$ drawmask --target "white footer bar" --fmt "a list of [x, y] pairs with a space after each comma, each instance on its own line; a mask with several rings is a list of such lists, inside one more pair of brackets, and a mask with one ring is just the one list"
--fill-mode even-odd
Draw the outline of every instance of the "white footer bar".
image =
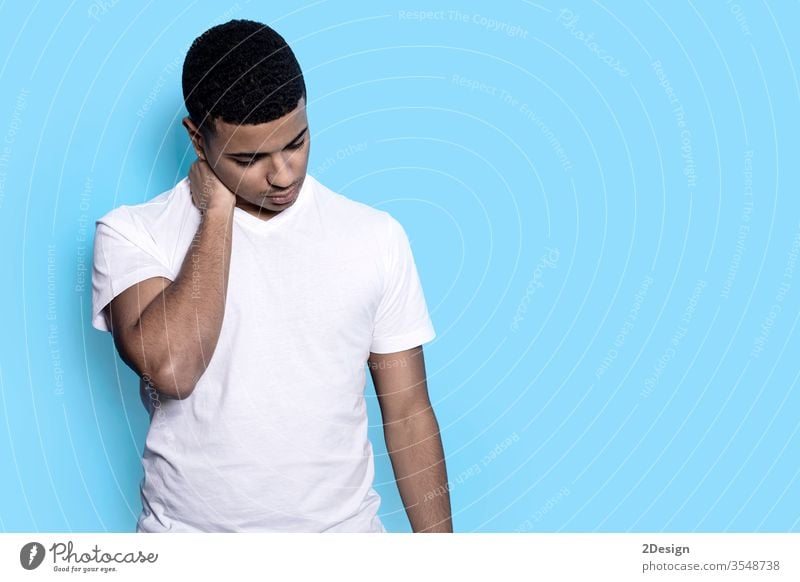
[[430, 580], [527, 580], [556, 581], [699, 580], [800, 581], [800, 534], [616, 534], [612, 533], [582, 534], [499, 533], [491, 534], [180, 534], [117, 534], [99, 533], [63, 534], [0, 534], [0, 580], [47, 580], [51, 579], [92, 580], [185, 580], [187, 576], [222, 577], [227, 582], [243, 580], [343, 580], [352, 581], [369, 580], [419, 582]]

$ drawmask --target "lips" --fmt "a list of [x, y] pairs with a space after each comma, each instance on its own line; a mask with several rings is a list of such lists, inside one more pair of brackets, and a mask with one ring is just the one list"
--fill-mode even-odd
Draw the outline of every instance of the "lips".
[[299, 190], [299, 185], [296, 184], [293, 188], [283, 195], [277, 196], [266, 196], [266, 198], [270, 199], [273, 203], [278, 204], [284, 204], [290, 201], [296, 195]]

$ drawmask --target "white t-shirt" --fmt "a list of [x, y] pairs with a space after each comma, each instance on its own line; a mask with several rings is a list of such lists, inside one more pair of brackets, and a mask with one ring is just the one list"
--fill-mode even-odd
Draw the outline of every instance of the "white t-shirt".
[[[151, 388], [141, 394], [151, 418], [143, 454], [144, 476], [140, 486], [143, 507], [136, 532], [386, 532], [377, 514], [381, 498], [373, 488], [374, 469], [364, 394], [368, 353], [392, 353], [430, 342], [435, 336], [406, 232], [392, 215], [334, 193], [307, 174], [296, 203], [266, 221], [235, 207], [229, 281], [223, 323], [215, 352], [191, 396], [183, 400], [164, 398]], [[175, 281], [200, 221], [200, 213], [192, 203], [188, 178], [146, 203], [118, 207], [97, 221], [94, 252], [92, 325], [99, 330], [109, 330], [103, 309], [112, 298], [139, 281], [159, 275]]]

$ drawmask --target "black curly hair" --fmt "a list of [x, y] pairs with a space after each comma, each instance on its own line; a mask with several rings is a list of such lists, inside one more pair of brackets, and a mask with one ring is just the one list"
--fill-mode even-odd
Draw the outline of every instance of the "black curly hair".
[[259, 124], [269, 122], [286, 115], [297, 107], [301, 98], [306, 98], [306, 89], [301, 69], [293, 52], [283, 37], [267, 25], [250, 20], [237, 19], [212, 27], [194, 40], [188, 51], [183, 65], [182, 82], [185, 105], [191, 119], [207, 137], [214, 134], [214, 123], [216, 119], [239, 124]]

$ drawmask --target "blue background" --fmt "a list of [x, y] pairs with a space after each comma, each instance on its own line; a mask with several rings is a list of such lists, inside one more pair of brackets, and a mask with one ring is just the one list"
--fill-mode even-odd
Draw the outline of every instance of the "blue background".
[[[798, 306], [800, 302], [799, 100], [797, 2], [575, 2], [547, 5], [520, 0], [507, 2], [370, 3], [142, 2], [138, 1], [0, 3], [0, 225], [3, 234], [2, 341], [0, 352], [0, 528], [4, 531], [133, 531], [139, 510], [140, 457], [148, 423], [135, 375], [118, 359], [110, 336], [89, 326], [93, 221], [118, 205], [144, 202], [180, 181], [194, 158], [184, 131], [180, 72], [187, 45], [204, 30], [233, 17], [269, 22], [291, 43], [306, 74], [312, 142], [309, 172], [334, 190], [394, 214], [409, 234], [438, 337], [425, 347], [430, 392], [446, 446], [455, 531], [800, 532]], [[382, 519], [390, 531], [410, 531], [385, 450], [374, 390], [367, 386]]]

